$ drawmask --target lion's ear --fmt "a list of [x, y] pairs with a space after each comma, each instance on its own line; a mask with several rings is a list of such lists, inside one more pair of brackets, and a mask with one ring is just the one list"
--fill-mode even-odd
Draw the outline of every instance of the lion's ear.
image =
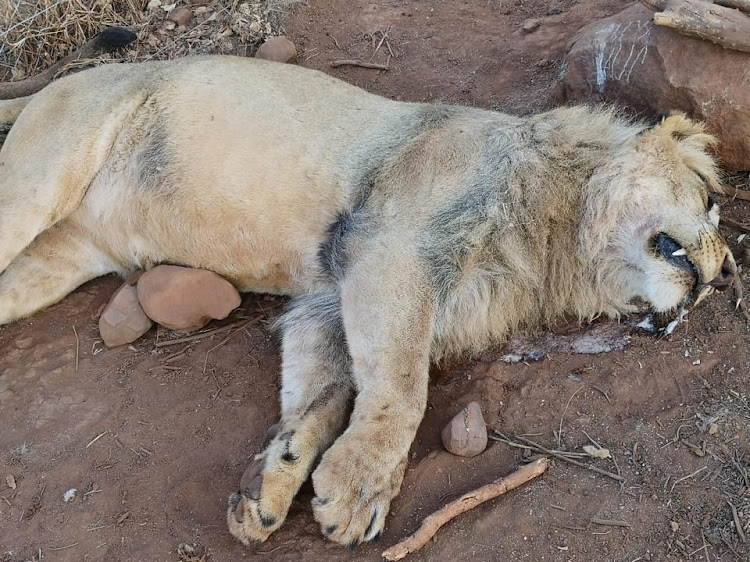
[[706, 132], [705, 127], [702, 123], [689, 119], [684, 113], [678, 112], [671, 112], [673, 113], [659, 115], [660, 119], [650, 130], [663, 135], [667, 135], [676, 141], [690, 140], [694, 143], [701, 146], [704, 150], [714, 146], [717, 142], [716, 138]]
[[720, 184], [717, 164], [710, 151], [718, 142], [716, 138], [706, 132], [705, 127], [702, 123], [689, 119], [684, 113], [677, 112], [660, 116], [659, 122], [641, 133], [641, 143], [650, 144], [656, 142], [666, 142], [674, 146], [686, 165], [705, 180], [711, 190], [716, 190]]

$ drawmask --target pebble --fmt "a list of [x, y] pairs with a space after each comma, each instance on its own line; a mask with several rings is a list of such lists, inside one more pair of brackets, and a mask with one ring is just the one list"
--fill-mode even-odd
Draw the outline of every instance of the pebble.
[[189, 25], [192, 18], [192, 13], [190, 9], [185, 7], [179, 7], [171, 11], [167, 17], [167, 19], [174, 22], [178, 25], [186, 26]]
[[146, 314], [150, 319], [170, 329], [180, 332], [190, 332], [200, 329], [213, 319], [222, 319], [228, 317], [229, 313], [241, 304], [241, 296], [231, 283], [215, 273], [210, 271], [170, 265], [159, 265], [143, 274], [138, 281], [137, 286], [138, 299]]
[[284, 63], [290, 63], [295, 61], [297, 56], [297, 51], [293, 43], [283, 36], [279, 36], [270, 38], [261, 45], [255, 55], [256, 58]]
[[481, 408], [477, 402], [471, 402], [446, 425], [441, 434], [443, 444], [448, 451], [458, 456], [469, 457], [476, 456], [485, 450], [488, 441], [486, 425], [482, 415]]
[[522, 28], [525, 33], [530, 33], [538, 29], [541, 24], [540, 20], [533, 18], [531, 18], [524, 21]]
[[113, 347], [128, 344], [139, 338], [151, 328], [152, 323], [139, 304], [136, 287], [127, 282], [118, 289], [110, 300], [99, 318], [99, 329], [101, 337], [107, 347]]

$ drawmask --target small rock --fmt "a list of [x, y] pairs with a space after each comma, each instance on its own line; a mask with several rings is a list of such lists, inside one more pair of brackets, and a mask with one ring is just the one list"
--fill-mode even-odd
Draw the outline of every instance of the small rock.
[[472, 457], [477, 455], [484, 451], [488, 440], [486, 427], [479, 404], [475, 402], [471, 402], [446, 425], [441, 434], [442, 442], [448, 451], [459, 456]]
[[33, 343], [33, 338], [31, 335], [26, 337], [21, 337], [16, 339], [15, 342], [18, 349], [23, 350], [29, 349]]
[[295, 62], [297, 55], [297, 51], [293, 43], [283, 36], [279, 36], [270, 38], [261, 45], [255, 55], [256, 58], [285, 63]]
[[679, 527], [680, 527], [678, 523], [674, 521], [670, 521], [670, 525], [672, 532], [676, 533], [679, 529]]
[[192, 18], [192, 13], [190, 9], [185, 7], [180, 7], [171, 11], [167, 17], [167, 19], [174, 22], [178, 25], [187, 26], [190, 22]]
[[65, 492], [63, 496], [63, 500], [66, 504], [67, 503], [75, 499], [77, 493], [77, 489], [73, 488]]
[[162, 4], [161, 0], [150, 0], [147, 5], [147, 8], [151, 10], [158, 8], [162, 5]]
[[709, 434], [711, 435], [715, 435], [719, 432], [719, 428], [718, 424], [714, 423], [710, 425], [709, 430]]
[[137, 286], [138, 299], [146, 314], [152, 320], [170, 329], [181, 332], [190, 332], [201, 328], [213, 319], [222, 319], [228, 317], [229, 313], [240, 305], [241, 301], [239, 293], [228, 281], [211, 271], [168, 265], [160, 265], [143, 274], [138, 281]]
[[15, 490], [17, 486], [15, 478], [12, 474], [8, 474], [5, 478], [6, 482], [7, 485], [10, 489]]
[[182, 543], [178, 545], [177, 551], [179, 562], [207, 562], [209, 558], [208, 553], [204, 545], [198, 544], [190, 544]]
[[587, 445], [583, 447], [584, 452], [590, 456], [597, 459], [608, 459], [612, 457], [608, 449], [590, 445]]
[[531, 18], [524, 21], [522, 28], [525, 33], [530, 33], [538, 29], [542, 23], [539, 19]]
[[145, 313], [138, 301], [137, 291], [136, 287], [131, 285], [126, 282], [114, 295], [99, 318], [99, 328], [100, 334], [106, 346], [113, 347], [130, 343], [136, 340], [150, 329], [152, 322]]

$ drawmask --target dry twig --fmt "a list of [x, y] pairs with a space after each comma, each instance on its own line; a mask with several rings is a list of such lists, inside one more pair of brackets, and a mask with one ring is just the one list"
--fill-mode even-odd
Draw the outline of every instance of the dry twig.
[[740, 538], [743, 543], [746, 542], [746, 537], [744, 533], [743, 526], [739, 516], [737, 508], [731, 503], [727, 502], [731, 508], [736, 531]]
[[337, 60], [330, 63], [330, 67], [351, 66], [355, 66], [365, 68], [383, 70], [388, 70], [391, 68], [387, 65], [382, 64], [360, 61], [362, 60], [350, 59], [344, 60]]
[[249, 321], [240, 321], [218, 328], [209, 330], [193, 335], [171, 340], [162, 341], [155, 344], [155, 347], [159, 348], [181, 344], [196, 341], [231, 330], [238, 327], [244, 327], [261, 319], [264, 316], [258, 316]]
[[561, 416], [557, 438], [558, 449], [561, 447], [562, 428], [564, 417], [573, 399], [577, 394], [580, 390], [584, 388], [583, 384], [571, 395], [567, 403]]
[[511, 438], [495, 430], [492, 431], [502, 438], [501, 440], [493, 436], [489, 436], [490, 439], [502, 441], [512, 445], [512, 439], [516, 439], [525, 443], [538, 452], [550, 455], [558, 459], [582, 468], [584, 468], [605, 476], [609, 477], [620, 482], [624, 482], [624, 478], [617, 474], [612, 473], [594, 466], [579, 462], [572, 459], [561, 452], [555, 451], [545, 448], [538, 444], [522, 437], [516, 436]]
[[[736, 188], [731, 186], [722, 185], [715, 189], [714, 190], [715, 192], [724, 195], [738, 199], [748, 201], [750, 201], [750, 190], [745, 190]], [[726, 222], [726, 220], [722, 220], [722, 222]]]
[[544, 457], [522, 467], [511, 474], [478, 489], [472, 491], [449, 503], [437, 511], [425, 518], [419, 529], [409, 537], [384, 551], [381, 556], [390, 562], [400, 560], [409, 554], [418, 550], [426, 544], [444, 524], [461, 514], [487, 501], [518, 487], [532, 479], [542, 474], [547, 470], [549, 463], [548, 458]]
[[750, 227], [746, 226], [739, 222], [723, 217], [720, 220], [720, 224], [730, 227], [741, 232], [750, 234]]
[[591, 522], [598, 525], [607, 526], [622, 527], [629, 528], [632, 526], [628, 522], [619, 520], [602, 519], [596, 518], [592, 518]]

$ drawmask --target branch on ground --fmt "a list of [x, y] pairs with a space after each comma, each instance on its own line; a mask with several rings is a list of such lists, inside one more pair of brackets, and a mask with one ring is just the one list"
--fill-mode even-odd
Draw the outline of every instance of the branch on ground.
[[389, 561], [396, 561], [421, 548], [430, 540], [443, 525], [459, 515], [489, 500], [497, 497], [517, 487], [542, 474], [547, 470], [549, 463], [548, 458], [544, 457], [524, 466], [507, 476], [470, 492], [451, 502], [425, 518], [419, 529], [409, 537], [384, 551], [381, 556]]
[[[658, 11], [654, 14], [653, 19], [654, 24], [672, 29], [682, 34], [710, 41], [725, 48], [745, 52], [750, 52], [750, 17], [741, 11], [702, 0], [639, 0], [645, 5]], [[725, 0], [733, 2], [739, 2], [739, 0]]]

